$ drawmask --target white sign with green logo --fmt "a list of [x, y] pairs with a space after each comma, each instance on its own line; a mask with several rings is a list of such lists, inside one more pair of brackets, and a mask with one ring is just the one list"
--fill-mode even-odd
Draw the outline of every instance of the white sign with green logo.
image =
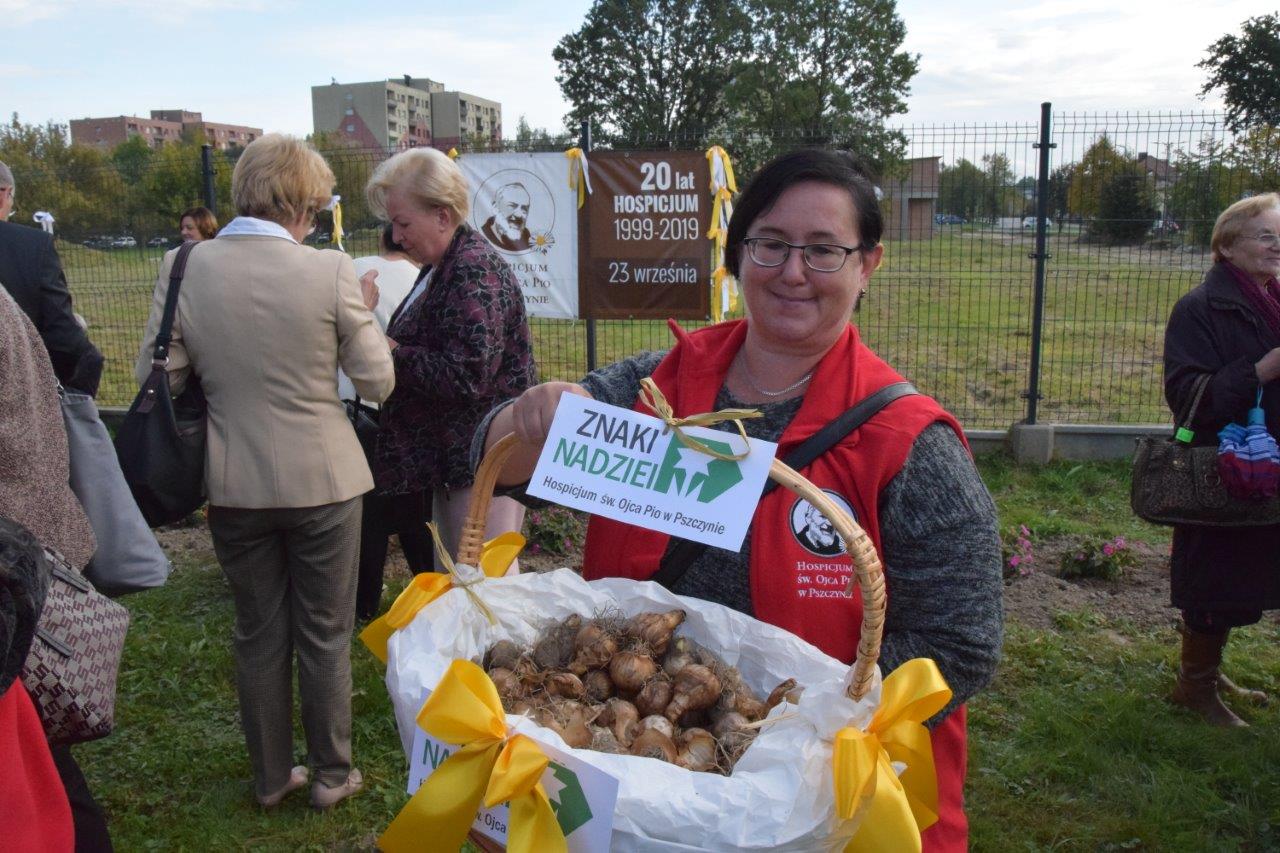
[[[778, 447], [774, 443], [748, 438], [750, 451], [741, 461], [727, 461], [686, 446], [660, 418], [604, 404], [578, 395], [562, 395], [547, 440], [526, 492], [568, 507], [733, 551], [739, 551]], [[741, 435], [699, 427], [681, 427], [686, 434], [723, 454], [740, 454], [744, 449]]]
[[[546, 793], [571, 853], [587, 853], [609, 849], [619, 784], [618, 780], [599, 769], [540, 741], [539, 746], [551, 761], [540, 781]], [[458, 747], [434, 738], [415, 725], [407, 791], [411, 797], [420, 786]], [[492, 808], [480, 807], [472, 829], [501, 844], [506, 844], [509, 821], [509, 804], [504, 803]]]

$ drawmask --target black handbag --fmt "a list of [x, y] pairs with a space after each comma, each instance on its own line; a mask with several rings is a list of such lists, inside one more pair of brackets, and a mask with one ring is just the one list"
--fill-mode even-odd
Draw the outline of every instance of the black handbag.
[[207, 419], [207, 404], [198, 379], [193, 372], [181, 396], [172, 398], [166, 369], [180, 287], [188, 257], [196, 243], [186, 243], [178, 251], [172, 267], [164, 310], [153, 353], [152, 370], [127, 413], [116, 435], [115, 447], [125, 479], [148, 524], [154, 527], [179, 521], [201, 507], [205, 500], [204, 478]]
[[1132, 472], [1130, 501], [1133, 512], [1139, 517], [1154, 524], [1222, 527], [1254, 527], [1280, 524], [1280, 498], [1254, 499], [1233, 497], [1225, 488], [1219, 472], [1217, 445], [1191, 446], [1194, 435], [1191, 428], [1195, 413], [1211, 377], [1207, 373], [1196, 380], [1191, 402], [1184, 417], [1180, 418], [1172, 437], [1146, 436], [1138, 439]]
[[354, 401], [344, 400], [343, 403], [347, 413], [367, 461], [371, 465], [379, 429], [379, 410], [370, 406], [362, 404], [358, 395]]

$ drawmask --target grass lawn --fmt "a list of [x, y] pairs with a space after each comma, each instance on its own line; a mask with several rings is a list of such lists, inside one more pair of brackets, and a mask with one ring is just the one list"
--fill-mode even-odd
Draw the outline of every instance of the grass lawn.
[[[968, 225], [948, 228], [927, 240], [888, 242], [882, 268], [872, 282], [868, 299], [856, 320], [865, 339], [890, 364], [944, 404], [969, 427], [1005, 427], [1025, 416], [1024, 392], [1029, 380], [1033, 269], [1031, 235]], [[1045, 288], [1041, 420], [1066, 423], [1149, 423], [1169, 420], [1160, 392], [1160, 354], [1165, 323], [1174, 301], [1198, 282], [1208, 264], [1207, 257], [1154, 246], [1111, 248], [1081, 244], [1074, 230], [1051, 234]], [[163, 249], [95, 250], [63, 243], [59, 246], [77, 310], [89, 320], [91, 337], [108, 358], [100, 401], [106, 405], [126, 405], [136, 392], [132, 371]], [[530, 322], [543, 379], [576, 379], [587, 369], [585, 322], [537, 319]], [[665, 349], [672, 344], [664, 321], [598, 321], [596, 362], [601, 365], [643, 349]], [[364, 234], [347, 242], [353, 256], [372, 251], [371, 237]]]
[[[1253, 727], [1242, 731], [1214, 731], [1164, 700], [1174, 676], [1176, 653], [1172, 632], [1140, 627], [1097, 610], [1060, 611], [1051, 630], [1008, 625], [1004, 662], [993, 686], [970, 704], [970, 764], [968, 796], [974, 850], [1072, 850], [1262, 851], [1280, 849], [1280, 707], [1241, 710]], [[119, 850], [367, 850], [404, 801], [405, 767], [379, 665], [362, 647], [353, 648], [355, 680], [355, 755], [368, 783], [367, 791], [326, 814], [314, 814], [297, 794], [272, 815], [261, 812], [251, 799], [249, 767], [238, 725], [230, 645], [232, 602], [211, 554], [198, 531], [165, 534], [177, 567], [167, 587], [122, 599], [134, 614], [120, 682], [119, 728], [110, 738], [76, 748], [94, 790], [110, 812], [114, 839]], [[1167, 531], [1134, 521], [1127, 511], [1127, 466], [1115, 463], [1020, 468], [1001, 455], [979, 461], [1007, 527], [1025, 523], [1038, 537], [1122, 535], [1157, 547], [1169, 541]], [[1234, 633], [1227, 664], [1239, 682], [1280, 693], [1280, 623], [1269, 621]]]

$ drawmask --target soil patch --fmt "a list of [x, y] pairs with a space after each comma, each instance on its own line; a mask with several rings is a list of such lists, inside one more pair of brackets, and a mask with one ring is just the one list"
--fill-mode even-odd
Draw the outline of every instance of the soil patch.
[[[1115, 582], [1090, 579], [1064, 580], [1055, 574], [1062, 554], [1075, 546], [1071, 539], [1037, 541], [1031, 572], [1005, 581], [1004, 602], [1006, 618], [1028, 627], [1043, 630], [1054, 630], [1061, 613], [1094, 613], [1108, 623], [1127, 624], [1141, 630], [1153, 630], [1175, 625], [1179, 614], [1169, 603], [1169, 573], [1167, 548], [1157, 548], [1137, 543], [1131, 545], [1138, 562]], [[186, 557], [213, 561], [213, 551], [209, 532], [204, 523], [164, 528], [156, 532], [160, 542], [172, 559]], [[520, 555], [522, 571], [546, 571], [566, 566], [581, 566], [581, 554], [577, 552], [555, 555], [545, 552]], [[397, 542], [393, 537], [386, 568], [387, 581], [408, 579], [408, 569]]]

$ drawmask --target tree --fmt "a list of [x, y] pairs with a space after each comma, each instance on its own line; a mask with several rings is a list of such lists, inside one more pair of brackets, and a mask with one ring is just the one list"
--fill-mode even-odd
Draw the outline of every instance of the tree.
[[1184, 239], [1194, 245], [1208, 246], [1214, 224], [1219, 213], [1240, 197], [1243, 176], [1229, 164], [1221, 146], [1211, 139], [1205, 139], [1194, 154], [1180, 151], [1173, 161], [1175, 180], [1169, 189], [1166, 200], [1167, 213], [1179, 224]]
[[119, 206], [124, 187], [114, 167], [103, 153], [92, 147], [69, 144], [66, 127], [50, 122], [43, 125], [24, 124], [14, 112], [8, 125], [0, 125], [0, 159], [11, 168], [17, 185], [15, 195], [18, 214], [16, 221], [30, 222], [34, 211], [43, 210], [55, 215], [57, 233], [73, 239], [92, 233], [103, 233], [118, 229], [123, 218]]
[[1075, 164], [1067, 193], [1067, 207], [1073, 215], [1083, 218], [1092, 218], [1098, 214], [1101, 189], [1105, 181], [1118, 171], [1127, 159], [1117, 150], [1105, 133], [1088, 148], [1079, 163]]
[[1201, 98], [1221, 88], [1227, 108], [1226, 123], [1233, 132], [1261, 125], [1280, 126], [1280, 15], [1274, 13], [1245, 20], [1241, 35], [1225, 34], [1207, 48], [1208, 56], [1196, 65], [1208, 71], [1209, 75], [1200, 93]]
[[735, 126], [778, 141], [774, 149], [801, 144], [827, 144], [854, 150], [883, 175], [897, 171], [906, 150], [905, 136], [883, 126], [888, 117], [905, 112], [910, 80], [918, 70], [918, 57], [901, 50], [906, 31], [893, 0], [749, 0], [751, 59], [727, 91]]
[[1050, 174], [1048, 185], [1048, 202], [1047, 209], [1051, 218], [1057, 222], [1060, 228], [1069, 215], [1068, 191], [1076, 169], [1076, 164], [1067, 164], [1056, 167]]
[[1104, 179], [1099, 192], [1097, 217], [1090, 223], [1090, 233], [1108, 242], [1125, 244], [1139, 242], [1144, 238], [1158, 213], [1145, 172], [1135, 163], [1128, 163]]
[[968, 220], [973, 220], [979, 217], [982, 206], [981, 200], [986, 177], [985, 173], [981, 168], [965, 158], [961, 158], [954, 166], [942, 166], [939, 177], [939, 192], [938, 207], [940, 212], [960, 216]]
[[561, 72], [555, 78], [572, 108], [565, 121], [569, 128], [590, 120], [595, 137], [603, 143], [620, 140], [642, 141], [687, 136], [698, 146], [708, 130], [722, 125], [728, 114], [724, 91], [740, 70], [748, 45], [746, 31], [748, 22], [741, 5], [730, 0], [595, 0], [581, 28], [563, 37], [552, 52]]

